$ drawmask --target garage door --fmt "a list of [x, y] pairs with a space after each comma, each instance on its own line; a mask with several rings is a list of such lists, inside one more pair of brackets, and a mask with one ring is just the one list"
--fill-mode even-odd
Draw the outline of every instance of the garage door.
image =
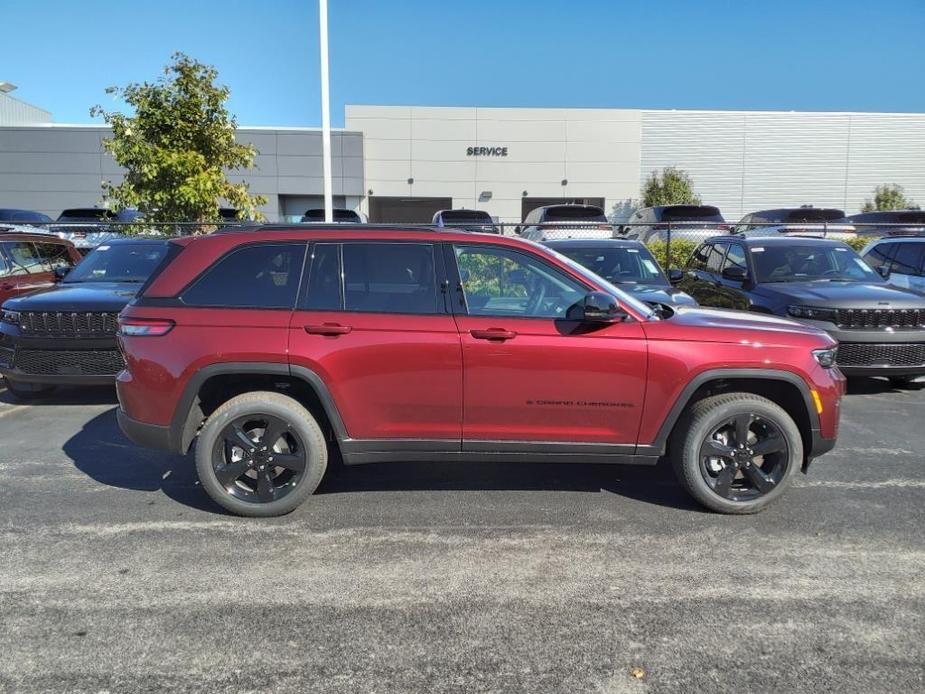
[[374, 223], [431, 223], [434, 213], [440, 210], [452, 208], [452, 198], [395, 197], [369, 196], [369, 222]]

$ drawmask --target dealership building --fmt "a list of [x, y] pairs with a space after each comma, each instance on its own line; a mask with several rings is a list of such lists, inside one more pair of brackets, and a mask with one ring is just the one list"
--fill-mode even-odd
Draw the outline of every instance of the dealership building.
[[[856, 211], [877, 184], [898, 183], [920, 204], [925, 202], [925, 114], [656, 110], [632, 109], [346, 106], [345, 128], [332, 131], [334, 205], [363, 211], [373, 222], [427, 222], [435, 210], [454, 207], [484, 209], [501, 222], [519, 222], [533, 207], [560, 202], [585, 202], [599, 205], [618, 221], [636, 206], [640, 189], [649, 173], [672, 165], [688, 171], [703, 202], [716, 205], [733, 222], [752, 210], [809, 204]], [[119, 182], [122, 172], [102, 147], [107, 127], [53, 123], [51, 115], [0, 91], [0, 207], [29, 208], [55, 216], [64, 208], [101, 205], [101, 181]], [[309, 208], [323, 206], [321, 130], [310, 128], [240, 127], [237, 138], [258, 148], [256, 168], [231, 178], [249, 182], [252, 191], [268, 197], [264, 212], [270, 220], [296, 220]]]

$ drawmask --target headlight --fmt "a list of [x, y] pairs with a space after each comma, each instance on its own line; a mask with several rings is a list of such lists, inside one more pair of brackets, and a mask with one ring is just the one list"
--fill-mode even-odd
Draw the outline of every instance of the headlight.
[[836, 366], [837, 348], [828, 348], [826, 349], [815, 349], [812, 353], [817, 362], [822, 366], [826, 368], [831, 368]]
[[836, 313], [834, 309], [821, 308], [815, 307], [796, 305], [789, 305], [786, 312], [792, 317], [824, 321], [834, 321], [836, 317]]
[[0, 321], [8, 323], [18, 325], [20, 322], [20, 313], [16, 311], [8, 310], [4, 309], [0, 314]]

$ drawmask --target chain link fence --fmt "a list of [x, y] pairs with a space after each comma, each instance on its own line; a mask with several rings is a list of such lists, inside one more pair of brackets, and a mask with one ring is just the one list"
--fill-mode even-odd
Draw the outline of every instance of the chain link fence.
[[[519, 237], [531, 241], [624, 239], [639, 241], [647, 246], [665, 270], [684, 265], [696, 247], [705, 240], [722, 235], [734, 235], [746, 237], [794, 236], [826, 238], [844, 241], [859, 251], [869, 242], [885, 236], [910, 235], [925, 235], [925, 227], [906, 224], [829, 222], [785, 224], [765, 222], [753, 222], [746, 225], [720, 224], [706, 224], [702, 222], [628, 223], [577, 223], [561, 222], [529, 225], [522, 223], [463, 224], [442, 227], [447, 231], [457, 230]], [[0, 232], [27, 231], [52, 234], [72, 241], [80, 249], [85, 252], [102, 243], [123, 237], [179, 237], [258, 228], [268, 224], [250, 221], [201, 223], [197, 222], [111, 222], [100, 223], [80, 222], [17, 222], [13, 224], [0, 222]], [[434, 228], [432, 224], [390, 224], [370, 223], [371, 228]], [[310, 228], [318, 223], [302, 223], [284, 222], [273, 226]]]

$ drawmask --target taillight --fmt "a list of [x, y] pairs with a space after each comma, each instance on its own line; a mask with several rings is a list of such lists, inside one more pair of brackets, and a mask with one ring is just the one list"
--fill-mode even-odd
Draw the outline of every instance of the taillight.
[[607, 223], [609, 224], [599, 224], [595, 225], [595, 228], [599, 230], [608, 230], [612, 231], [614, 227], [612, 226], [614, 225]]
[[124, 336], [161, 336], [167, 334], [175, 325], [174, 321], [164, 319], [119, 318], [119, 333]]

